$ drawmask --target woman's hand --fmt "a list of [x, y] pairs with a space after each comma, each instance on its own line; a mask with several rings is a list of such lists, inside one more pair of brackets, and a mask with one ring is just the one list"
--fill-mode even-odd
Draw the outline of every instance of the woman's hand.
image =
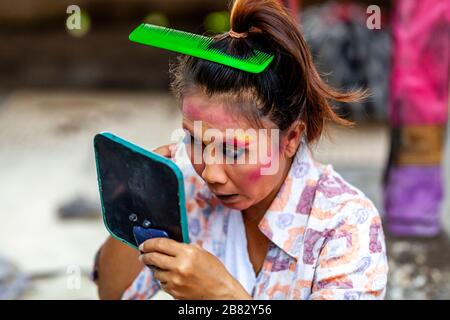
[[164, 145], [159, 147], [154, 150], [152, 151], [158, 154], [163, 156], [169, 158], [171, 157], [172, 149], [177, 145], [175, 144], [167, 144], [169, 145]]
[[219, 259], [196, 244], [188, 244], [180, 243], [174, 240], [165, 238], [156, 238], [145, 241], [139, 248], [143, 254], [138, 258], [147, 265], [154, 267], [154, 277], [160, 281], [162, 288], [176, 299], [251, 299], [251, 297], [240, 284], [226, 269]]

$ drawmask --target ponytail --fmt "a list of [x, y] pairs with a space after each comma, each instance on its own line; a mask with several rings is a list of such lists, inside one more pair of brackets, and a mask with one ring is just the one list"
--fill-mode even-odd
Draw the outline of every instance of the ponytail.
[[296, 121], [301, 121], [305, 126], [307, 143], [315, 142], [321, 135], [327, 122], [343, 125], [352, 124], [335, 113], [331, 106], [332, 102], [353, 102], [366, 98], [366, 92], [361, 90], [346, 92], [340, 92], [326, 84], [319, 74], [313, 62], [311, 54], [297, 22], [277, 0], [236, 0], [229, 3], [231, 8], [230, 21], [231, 30], [235, 33], [247, 33], [248, 35], [242, 38], [230, 37], [228, 33], [220, 35], [214, 45], [218, 49], [231, 54], [249, 56], [254, 48], [275, 55], [274, 59], [267, 69], [259, 74], [251, 74], [225, 66], [189, 56], [179, 60], [172, 70], [174, 77], [172, 88], [179, 97], [182, 90], [192, 85], [202, 88], [209, 95], [226, 92], [235, 92], [238, 96], [244, 89], [254, 89], [256, 96], [253, 101], [259, 101], [259, 105], [253, 111], [258, 113], [258, 117], [267, 116], [282, 130], [290, 128]]

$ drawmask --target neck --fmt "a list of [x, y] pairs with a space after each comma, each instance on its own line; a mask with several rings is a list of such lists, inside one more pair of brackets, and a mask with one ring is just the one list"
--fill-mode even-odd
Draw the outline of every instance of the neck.
[[270, 193], [268, 196], [258, 203], [242, 211], [242, 215], [245, 222], [252, 223], [258, 225], [260, 221], [263, 217], [269, 208], [271, 204], [275, 198], [284, 182], [289, 172], [293, 159], [291, 158], [288, 162], [284, 169], [284, 171], [279, 180], [276, 186]]

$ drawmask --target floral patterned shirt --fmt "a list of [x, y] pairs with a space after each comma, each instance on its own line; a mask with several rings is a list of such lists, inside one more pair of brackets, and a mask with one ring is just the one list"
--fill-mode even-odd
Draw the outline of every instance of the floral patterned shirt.
[[[261, 270], [258, 274], [252, 294], [254, 299], [383, 299], [385, 294], [388, 268], [383, 230], [381, 220], [377, 210], [373, 204], [361, 191], [347, 183], [330, 165], [323, 165], [313, 160], [310, 150], [303, 143], [298, 149], [287, 177], [277, 195], [259, 224], [259, 229], [270, 241], [268, 251]], [[223, 261], [229, 216], [237, 212], [222, 205], [209, 190], [206, 184], [194, 171], [183, 144], [179, 144], [173, 151], [173, 160], [183, 171], [185, 182], [189, 234], [192, 243], [197, 243]], [[152, 270], [146, 266], [123, 295], [121, 299], [150, 299], [160, 288], [159, 283], [152, 276]]]

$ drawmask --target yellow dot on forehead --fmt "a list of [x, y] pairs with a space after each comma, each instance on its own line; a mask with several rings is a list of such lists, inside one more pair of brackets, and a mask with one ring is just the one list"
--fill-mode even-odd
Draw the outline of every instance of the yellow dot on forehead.
[[253, 134], [249, 134], [244, 132], [239, 132], [239, 131], [235, 134], [235, 138], [236, 138], [243, 141], [250, 141], [254, 140], [254, 136]]

